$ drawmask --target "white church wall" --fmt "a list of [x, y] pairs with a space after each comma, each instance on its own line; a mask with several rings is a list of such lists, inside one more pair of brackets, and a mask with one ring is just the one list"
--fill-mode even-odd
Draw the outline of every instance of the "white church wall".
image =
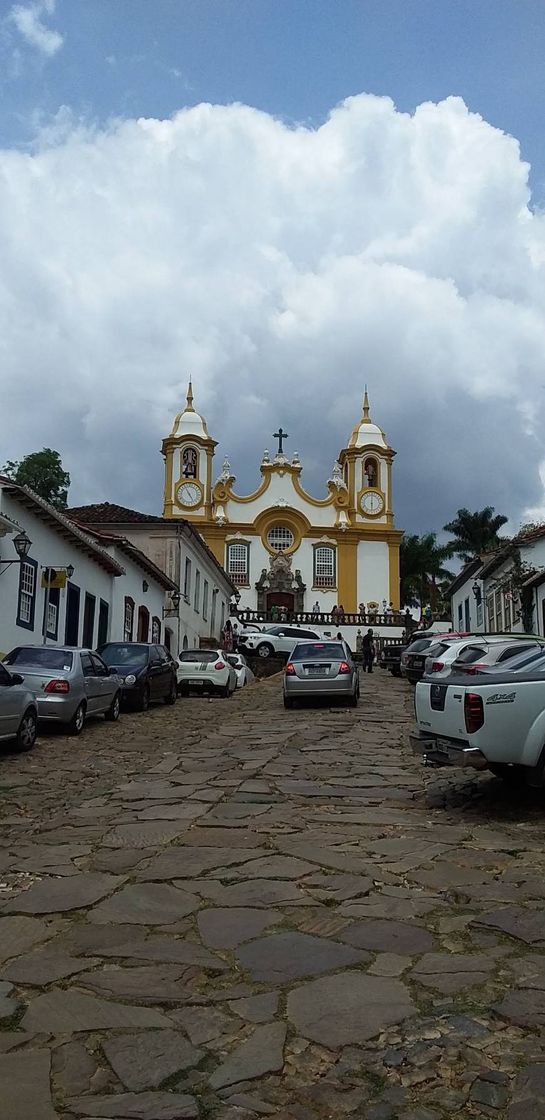
[[390, 597], [389, 590], [389, 567], [388, 546], [386, 542], [380, 541], [359, 541], [357, 552], [357, 588], [358, 602], [364, 602], [377, 601], [380, 605], [385, 598], [388, 603]]

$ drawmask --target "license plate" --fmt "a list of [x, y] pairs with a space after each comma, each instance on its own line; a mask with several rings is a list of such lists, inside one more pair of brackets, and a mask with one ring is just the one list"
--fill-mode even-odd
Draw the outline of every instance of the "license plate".
[[438, 753], [447, 754], [450, 748], [450, 744], [449, 740], [445, 739], [437, 739], [436, 741], [435, 748]]
[[203, 680], [195, 679], [189, 679], [187, 682], [188, 686], [195, 687], [201, 686], [204, 682]]

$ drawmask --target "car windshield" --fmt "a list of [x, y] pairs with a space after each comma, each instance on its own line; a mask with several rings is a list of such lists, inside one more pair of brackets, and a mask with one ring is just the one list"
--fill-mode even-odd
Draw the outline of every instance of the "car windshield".
[[428, 648], [427, 652], [428, 656], [432, 658], [438, 656], [442, 654], [449, 648], [447, 643], [441, 642], [433, 645]]
[[344, 660], [346, 656], [344, 649], [340, 643], [336, 642], [317, 642], [313, 643], [300, 643], [295, 647], [291, 656], [291, 661], [301, 661], [310, 658], [315, 658], [322, 659], [327, 658], [339, 660]]
[[17, 647], [4, 658], [4, 662], [9, 665], [22, 665], [50, 670], [63, 670], [68, 671], [72, 668], [73, 660], [72, 652], [53, 647]]
[[113, 643], [98, 651], [108, 666], [122, 666], [141, 667], [147, 664], [149, 657], [149, 647], [138, 645], [131, 643], [124, 644], [120, 643]]
[[202, 650], [188, 650], [181, 653], [178, 660], [185, 663], [189, 662], [196, 663], [207, 663], [215, 661], [218, 659], [218, 651]]

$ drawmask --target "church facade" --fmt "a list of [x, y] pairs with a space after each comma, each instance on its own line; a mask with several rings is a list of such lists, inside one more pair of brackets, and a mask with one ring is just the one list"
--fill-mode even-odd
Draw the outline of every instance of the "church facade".
[[194, 409], [191, 382], [185, 407], [175, 418], [171, 433], [163, 440], [162, 451], [165, 461], [164, 518], [191, 521], [240, 591], [240, 608], [265, 612], [275, 605], [296, 613], [318, 610], [324, 614], [341, 605], [346, 612], [356, 612], [363, 603], [366, 609], [383, 609], [384, 602], [399, 610], [399, 548], [402, 531], [395, 528], [392, 500], [392, 465], [395, 454], [381, 429], [370, 417], [367, 390], [364, 397], [362, 416], [355, 425], [346, 446], [342, 448], [326, 483], [324, 497], [316, 498], [306, 492], [302, 482], [303, 467], [296, 452], [289, 456], [285, 448], [286, 435], [281, 428], [274, 434], [279, 446], [272, 456], [265, 450], [260, 466], [260, 480], [252, 494], [237, 494], [235, 476], [226, 457], [218, 475], [213, 469], [217, 443], [209, 434], [205, 419]]

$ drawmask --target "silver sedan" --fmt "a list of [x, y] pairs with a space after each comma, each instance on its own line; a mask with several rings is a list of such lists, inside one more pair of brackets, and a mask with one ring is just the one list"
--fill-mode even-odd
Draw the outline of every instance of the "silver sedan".
[[299, 642], [293, 650], [285, 667], [283, 678], [283, 698], [285, 708], [291, 708], [297, 699], [316, 698], [346, 699], [351, 706], [357, 706], [360, 693], [359, 673], [348, 646], [342, 641]]
[[4, 662], [24, 678], [24, 684], [35, 697], [39, 720], [64, 724], [69, 734], [80, 735], [87, 717], [103, 714], [107, 720], [116, 721], [119, 716], [122, 681], [115, 671], [111, 671], [99, 655], [88, 649], [40, 646], [21, 646], [14, 649], [4, 658]]

